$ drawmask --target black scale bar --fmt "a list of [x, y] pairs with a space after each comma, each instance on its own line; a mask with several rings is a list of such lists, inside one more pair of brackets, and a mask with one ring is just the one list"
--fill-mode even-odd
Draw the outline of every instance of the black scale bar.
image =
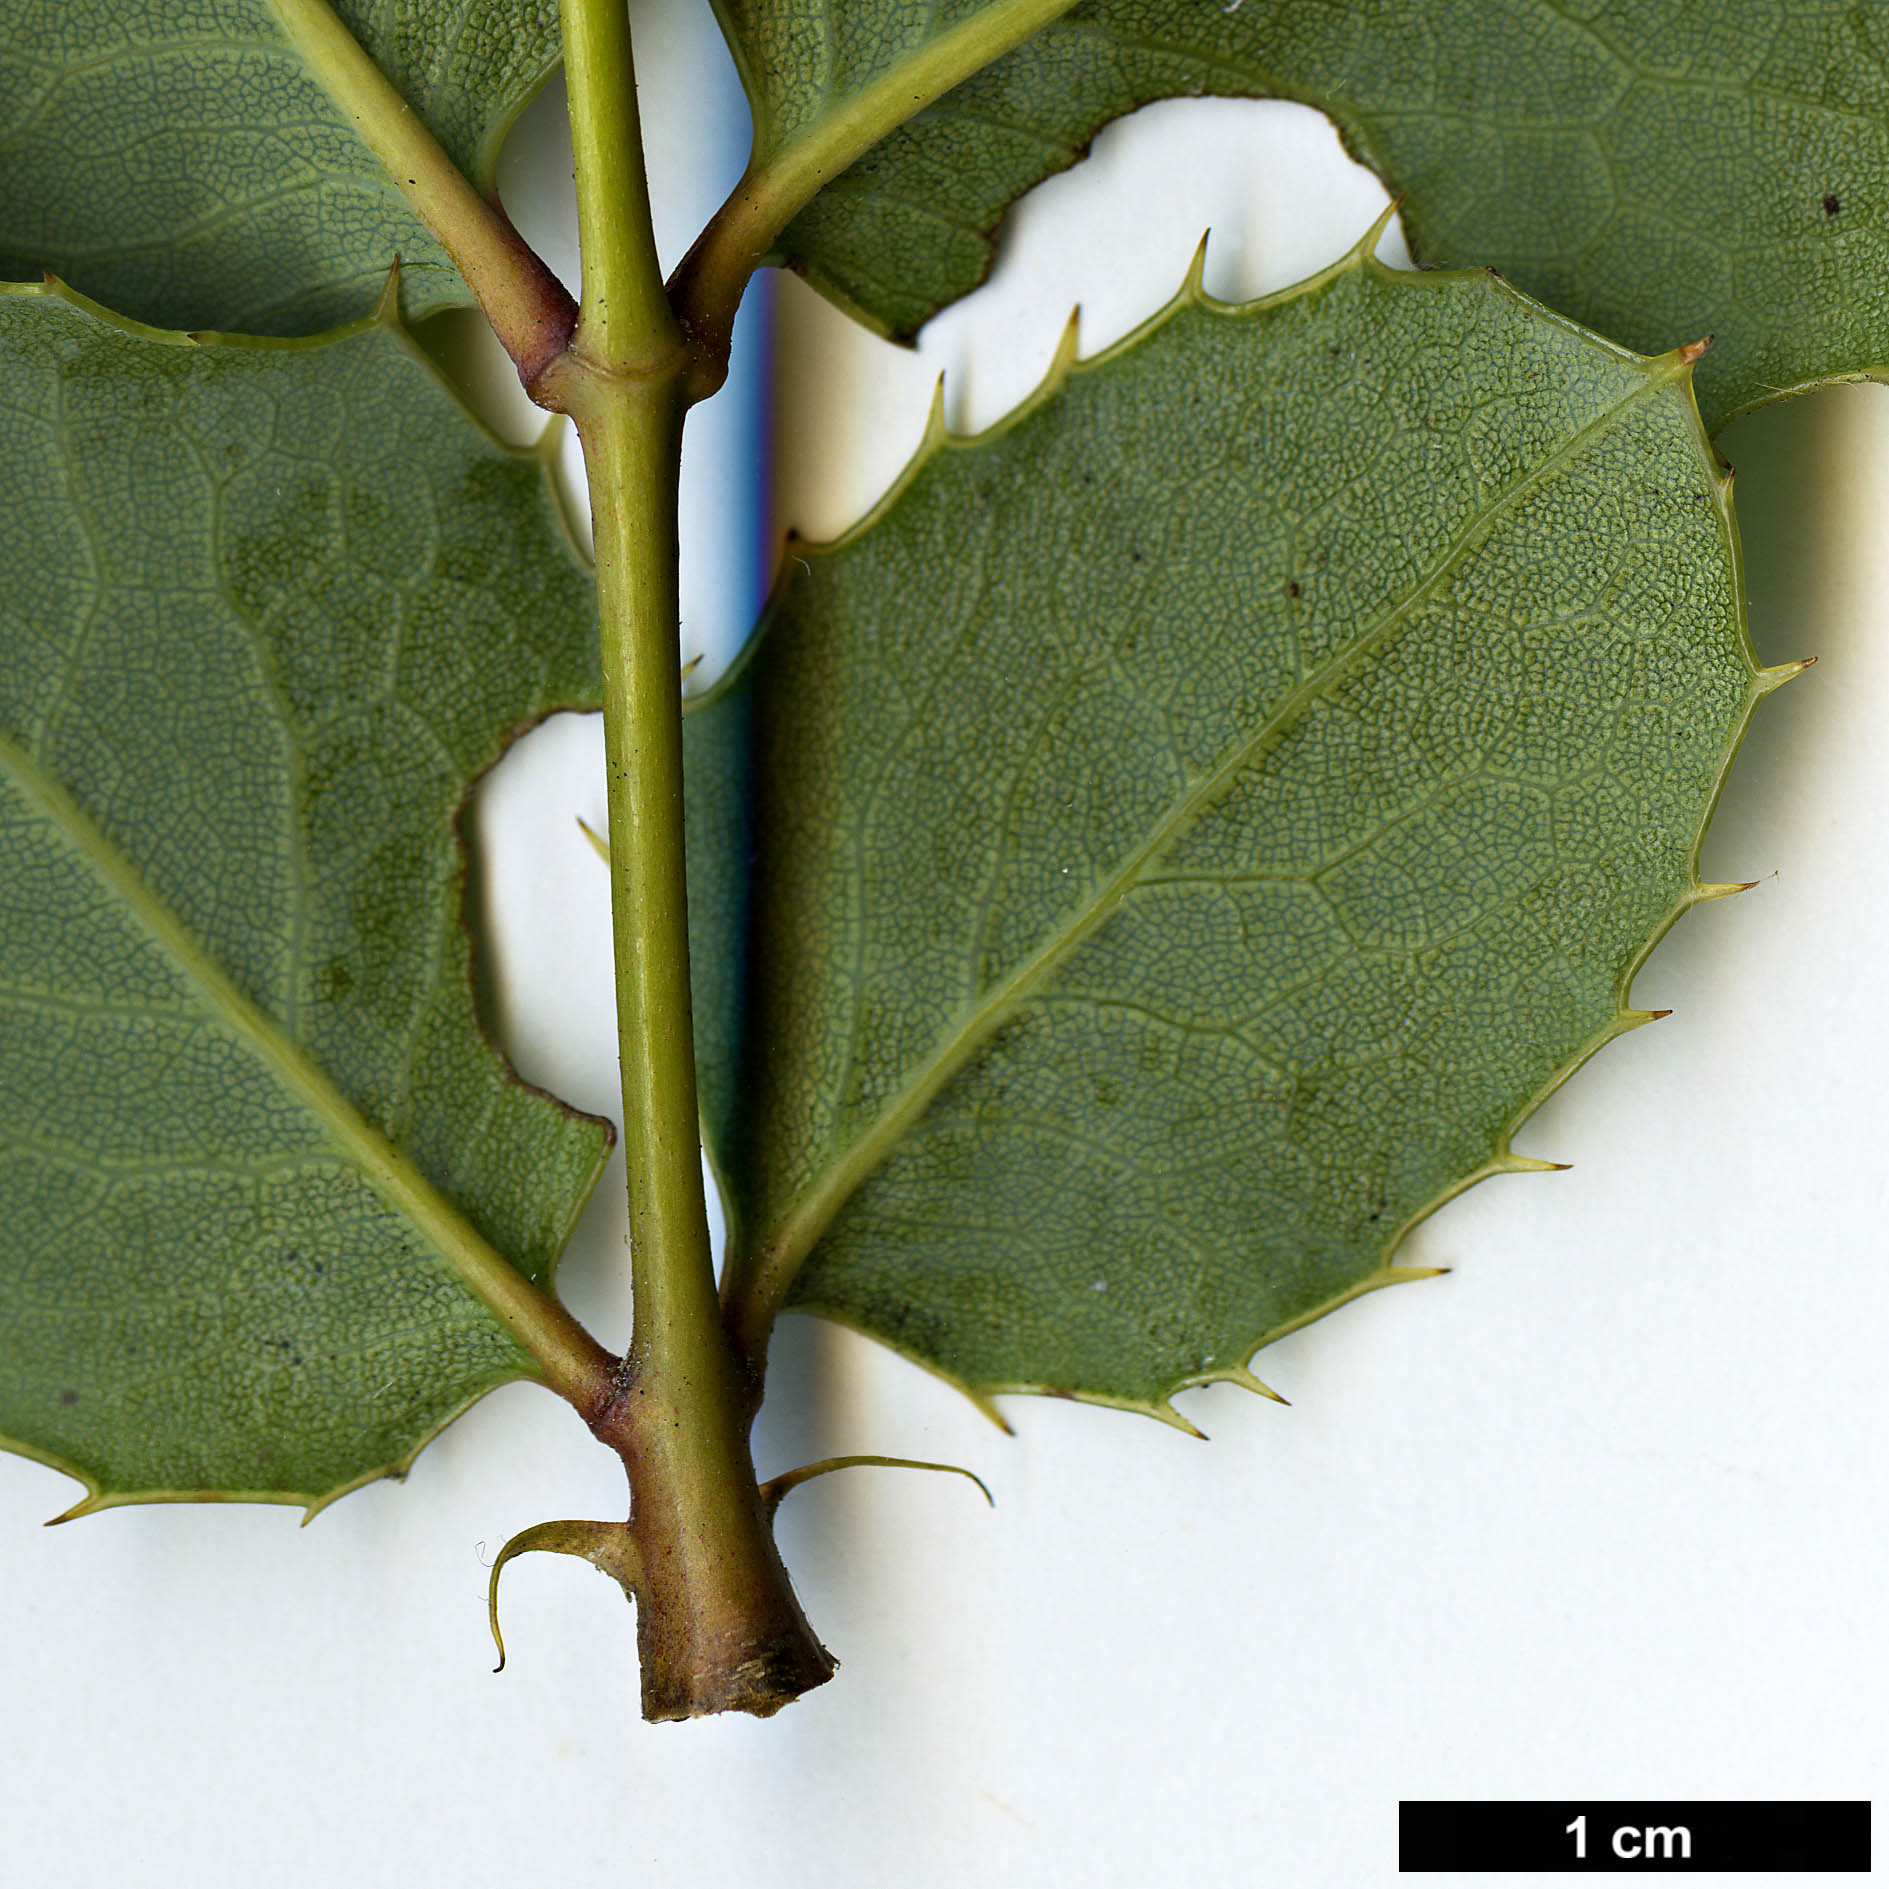
[[1444, 1872], [1684, 1873], [1693, 1871], [1821, 1873], [1868, 1872], [1872, 1843], [1868, 1801], [1691, 1802], [1651, 1801], [1405, 1802], [1400, 1805], [1399, 1868], [1402, 1873]]

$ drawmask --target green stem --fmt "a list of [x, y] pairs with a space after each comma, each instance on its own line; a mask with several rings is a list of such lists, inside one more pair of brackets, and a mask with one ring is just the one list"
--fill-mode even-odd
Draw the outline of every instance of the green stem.
[[323, 0], [269, 0], [279, 23], [310, 69], [459, 270], [527, 387], [567, 347], [576, 310], [568, 293], [495, 204], [483, 197], [457, 168], [416, 113]]
[[1070, 9], [1075, 0], [995, 0], [956, 27], [928, 41], [864, 88], [840, 101], [779, 149], [758, 156], [680, 266], [671, 285], [671, 300], [700, 356], [693, 392], [698, 399], [715, 390], [725, 375], [733, 322], [747, 282], [792, 218], [825, 186], [898, 127]]
[[680, 333], [666, 295], [656, 250], [643, 157], [627, 0], [570, 0], [562, 12], [582, 265], [582, 302], [575, 348], [593, 366], [606, 372], [645, 375], [659, 369], [680, 342]]
[[661, 283], [649, 221], [625, 0], [563, 0], [583, 264], [583, 299], [573, 345], [545, 386], [576, 423], [584, 448], [593, 519], [603, 665], [613, 923], [630, 1223], [634, 1333], [619, 1397], [591, 1426], [622, 1455], [630, 1480], [645, 1716], [663, 1719], [736, 1708], [765, 1715], [829, 1676], [833, 1665], [806, 1624], [776, 1551], [750, 1460], [746, 1385], [721, 1326], [701, 1171], [688, 964], [677, 586], [677, 489], [687, 358]]
[[589, 383], [575, 402], [593, 505], [603, 665], [614, 946], [636, 1321], [634, 1359], [640, 1376], [670, 1370], [685, 1380], [713, 1374], [707, 1348], [719, 1344], [699, 1144], [686, 929], [675, 535], [676, 463], [682, 417], [673, 374], [651, 382]]

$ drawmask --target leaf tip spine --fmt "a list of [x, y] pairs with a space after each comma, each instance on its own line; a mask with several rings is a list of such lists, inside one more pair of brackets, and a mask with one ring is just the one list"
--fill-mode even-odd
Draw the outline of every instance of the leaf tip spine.
[[1411, 1283], [1447, 1275], [1452, 1269], [1445, 1266], [1387, 1266], [1383, 1269], [1382, 1284], [1388, 1286]]
[[1695, 883], [1690, 896], [1690, 902], [1695, 905], [1733, 897], [1753, 889], [1760, 882]]

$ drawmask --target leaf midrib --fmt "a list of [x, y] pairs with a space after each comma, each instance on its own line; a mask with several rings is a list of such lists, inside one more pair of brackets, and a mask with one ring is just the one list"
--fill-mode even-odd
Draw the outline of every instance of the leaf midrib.
[[1672, 362], [1650, 367], [1641, 386], [1584, 425], [1473, 519], [1423, 576], [1387, 605], [1376, 621], [1294, 688], [1258, 729], [1190, 787], [1080, 909], [1001, 982], [992, 987], [837, 1163], [792, 1208], [773, 1235], [755, 1241], [748, 1270], [736, 1291], [752, 1310], [777, 1311], [800, 1266], [841, 1208], [951, 1079], [1069, 955], [1111, 917], [1149, 864], [1186, 834], [1250, 764], [1284, 736], [1302, 713], [1399, 629], [1483, 542], [1501, 519], [1635, 406], [1687, 371], [1685, 362]]

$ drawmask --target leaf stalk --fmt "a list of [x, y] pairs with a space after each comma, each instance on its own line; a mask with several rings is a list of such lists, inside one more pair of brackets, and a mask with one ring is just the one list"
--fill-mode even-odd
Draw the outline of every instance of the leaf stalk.
[[818, 119], [776, 151], [757, 157], [680, 265], [670, 283], [669, 297], [698, 359], [690, 394], [697, 400], [712, 394], [726, 377], [734, 320], [747, 283], [792, 219], [823, 188], [897, 128], [1069, 10], [1075, 0], [998, 0], [951, 30], [936, 37]]
[[308, 66], [458, 269], [528, 388], [568, 347], [578, 309], [567, 290], [519, 234], [501, 208], [480, 193], [446, 154], [421, 118], [360, 45], [325, 0], [269, 0], [277, 20]]

